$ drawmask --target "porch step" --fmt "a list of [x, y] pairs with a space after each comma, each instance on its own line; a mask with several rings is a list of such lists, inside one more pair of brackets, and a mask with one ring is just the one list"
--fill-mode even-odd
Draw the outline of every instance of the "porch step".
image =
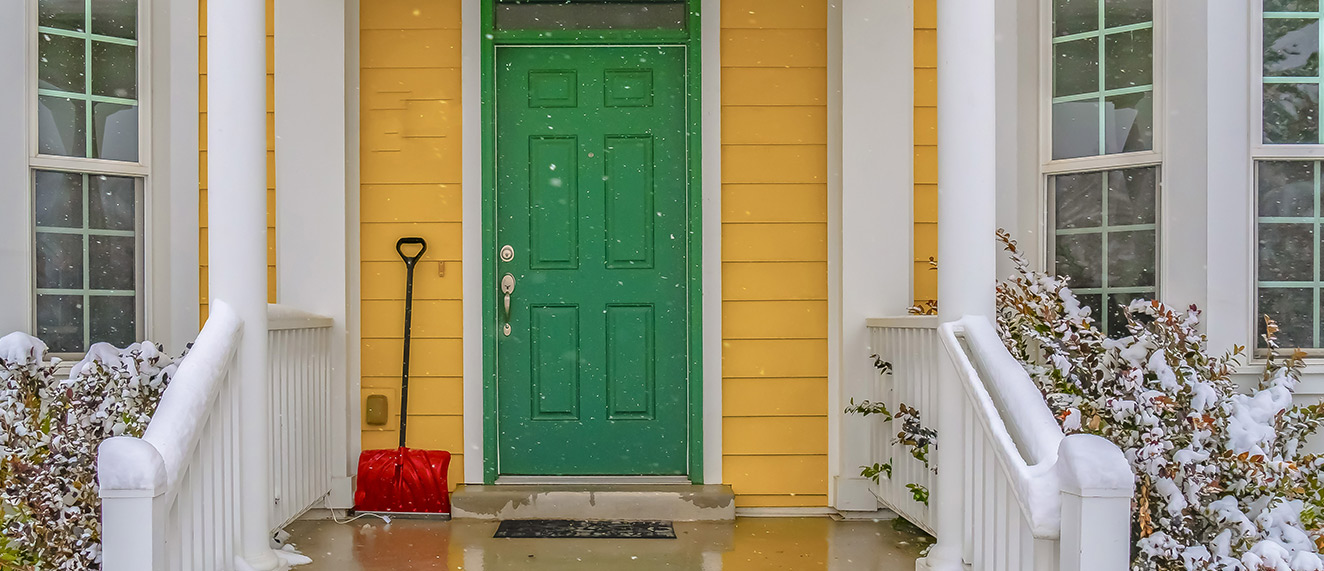
[[652, 485], [630, 484], [548, 485], [522, 484], [518, 485], [460, 485], [452, 495], [452, 517], [456, 519], [573, 519], [703, 521], [729, 521], [735, 518], [734, 492], [728, 485], [656, 484]]

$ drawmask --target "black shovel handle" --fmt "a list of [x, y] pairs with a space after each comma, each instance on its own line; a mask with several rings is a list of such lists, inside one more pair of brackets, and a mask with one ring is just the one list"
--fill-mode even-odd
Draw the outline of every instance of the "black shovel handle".
[[[400, 423], [399, 446], [402, 448], [406, 446], [407, 410], [410, 348], [412, 311], [412, 298], [413, 278], [415, 265], [423, 256], [427, 248], [426, 241], [420, 237], [404, 237], [397, 240], [396, 249], [407, 267], [402, 367], [402, 381], [400, 407]], [[403, 248], [406, 245], [419, 245], [419, 251], [412, 256], [406, 255]]]
[[[426, 241], [420, 237], [404, 237], [397, 240], [396, 249], [398, 253], [407, 266], [411, 268], [415, 265], [418, 260], [422, 258], [427, 249]], [[402, 247], [408, 244], [419, 245], [420, 249], [417, 253], [411, 256], [405, 254]]]

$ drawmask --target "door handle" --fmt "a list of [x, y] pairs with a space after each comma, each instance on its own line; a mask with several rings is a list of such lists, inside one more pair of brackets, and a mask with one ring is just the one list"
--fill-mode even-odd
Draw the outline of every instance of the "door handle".
[[511, 297], [515, 288], [515, 277], [510, 273], [506, 273], [501, 280], [500, 286], [504, 299], [504, 319], [503, 334], [507, 336], [511, 334], [512, 328], [510, 323], [511, 309]]

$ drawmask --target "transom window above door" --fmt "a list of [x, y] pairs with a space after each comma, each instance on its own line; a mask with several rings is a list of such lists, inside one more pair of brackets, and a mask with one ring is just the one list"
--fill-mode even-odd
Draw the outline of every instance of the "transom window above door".
[[561, 30], [684, 30], [689, 17], [689, 7], [687, 1], [667, 0], [496, 0], [494, 19], [496, 30], [556, 31]]

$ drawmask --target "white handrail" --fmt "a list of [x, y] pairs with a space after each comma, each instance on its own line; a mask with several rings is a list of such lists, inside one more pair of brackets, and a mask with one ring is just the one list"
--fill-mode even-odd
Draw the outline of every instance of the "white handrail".
[[960, 541], [964, 560], [976, 571], [1122, 571], [1129, 567], [1130, 507], [1135, 477], [1119, 447], [1097, 436], [1075, 435], [1065, 437], [1034, 383], [1007, 350], [987, 318], [968, 317], [940, 326], [939, 333], [963, 389], [961, 403], [943, 403], [964, 420], [960, 434], [939, 434], [939, 446], [957, 446], [962, 452], [960, 466], [939, 466], [940, 470], [958, 470], [962, 476], [962, 490], [935, 490], [935, 497], [946, 493], [959, 498], [964, 519]]

